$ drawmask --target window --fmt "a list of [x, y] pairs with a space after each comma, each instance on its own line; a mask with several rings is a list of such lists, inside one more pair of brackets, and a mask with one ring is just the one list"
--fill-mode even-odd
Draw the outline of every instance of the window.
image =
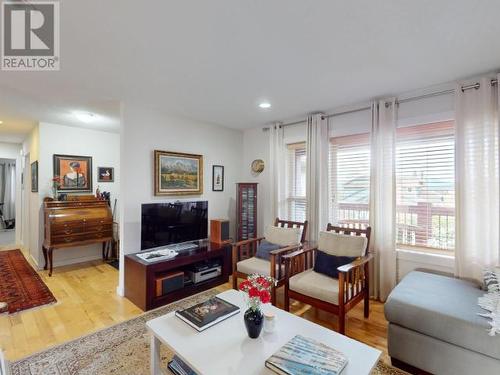
[[368, 226], [369, 220], [370, 171], [370, 146], [369, 133], [356, 135], [331, 138], [330, 143], [329, 161], [330, 191], [329, 221], [337, 225], [346, 226], [356, 228], [364, 228]]
[[306, 220], [306, 205], [307, 201], [306, 196], [306, 143], [296, 143], [287, 145], [287, 198], [287, 220], [298, 221], [302, 222]]
[[398, 245], [404, 247], [415, 247], [423, 249], [453, 251], [455, 244], [455, 156], [454, 125], [453, 121], [442, 122], [401, 128], [397, 129], [396, 146], [396, 240]]

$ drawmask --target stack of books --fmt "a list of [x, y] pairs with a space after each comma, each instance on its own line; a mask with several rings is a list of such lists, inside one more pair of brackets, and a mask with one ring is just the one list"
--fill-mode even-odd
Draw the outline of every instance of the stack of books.
[[182, 320], [200, 332], [234, 315], [239, 313], [240, 309], [239, 307], [217, 297], [213, 297], [213, 298], [183, 310], [176, 311], [175, 315]]
[[174, 355], [173, 359], [168, 364], [168, 369], [175, 375], [197, 375], [197, 373], [190, 368], [185, 362], [176, 355]]
[[347, 364], [348, 360], [342, 353], [320, 342], [297, 335], [266, 361], [265, 366], [278, 374], [285, 375], [308, 375], [312, 374], [319, 375], [336, 375], [340, 374]]

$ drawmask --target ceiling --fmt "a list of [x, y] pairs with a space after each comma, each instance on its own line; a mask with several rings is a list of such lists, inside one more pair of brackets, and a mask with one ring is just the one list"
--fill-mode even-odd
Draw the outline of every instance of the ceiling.
[[[209, 1], [161, 0], [142, 2], [127, 0], [65, 0], [61, 5], [61, 70], [57, 72], [0, 72], [0, 88], [15, 91], [34, 100], [39, 107], [48, 106], [42, 116], [60, 118], [60, 111], [70, 113], [73, 108], [86, 108], [124, 101], [152, 107], [174, 114], [239, 129], [258, 126], [271, 121], [300, 118], [307, 113], [365, 101], [376, 96], [395, 94], [494, 70], [500, 68], [500, 51], [498, 39], [500, 32], [500, 1], [496, 0], [402, 0], [314, 1], [292, 0], [213, 0]], [[257, 105], [262, 99], [272, 102], [271, 110], [258, 109]]]

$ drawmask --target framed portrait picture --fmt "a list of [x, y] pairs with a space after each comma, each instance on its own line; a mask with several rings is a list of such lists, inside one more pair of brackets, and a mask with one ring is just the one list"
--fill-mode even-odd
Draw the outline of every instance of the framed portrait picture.
[[114, 168], [112, 167], [99, 167], [97, 168], [98, 178], [98, 182], [114, 182]]
[[212, 172], [212, 191], [224, 191], [224, 166], [218, 165], [213, 165]]
[[60, 177], [61, 184], [57, 191], [66, 192], [92, 192], [92, 157], [84, 156], [62, 155], [53, 155], [53, 161], [54, 165], [53, 170], [54, 177]]
[[35, 162], [31, 163], [31, 192], [38, 192], [38, 161], [33, 161]]
[[203, 193], [203, 156], [201, 155], [172, 152], [154, 150], [154, 179], [155, 195], [159, 196], [166, 195], [198, 195]]

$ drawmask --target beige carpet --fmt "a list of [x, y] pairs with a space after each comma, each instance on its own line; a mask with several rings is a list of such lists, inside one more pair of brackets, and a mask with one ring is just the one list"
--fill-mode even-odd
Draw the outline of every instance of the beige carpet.
[[[215, 291], [208, 291], [148, 312], [130, 320], [66, 343], [35, 354], [12, 363], [12, 375], [130, 375], [149, 374], [149, 337], [145, 325], [147, 321], [175, 310], [187, 307], [202, 301], [215, 294]], [[406, 373], [380, 362], [372, 373], [374, 375], [402, 375]], [[163, 349], [162, 357], [166, 364], [172, 354]]]

